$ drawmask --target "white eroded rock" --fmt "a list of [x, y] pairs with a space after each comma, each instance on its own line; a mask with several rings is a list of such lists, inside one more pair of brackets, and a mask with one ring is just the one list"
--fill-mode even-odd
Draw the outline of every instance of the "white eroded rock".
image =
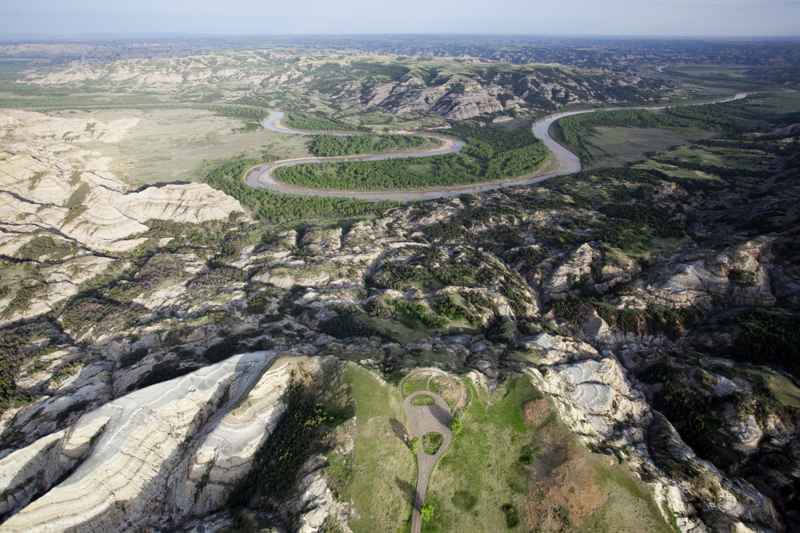
[[208, 434], [189, 460], [186, 480], [176, 487], [176, 504], [184, 515], [202, 516], [220, 508], [224, 505], [233, 485], [247, 474], [257, 451], [264, 440], [271, 432], [285, 409], [282, 399], [290, 384], [293, 373], [301, 362], [305, 369], [316, 373], [320, 369], [316, 359], [285, 359], [277, 362], [266, 372], [238, 406], [226, 414], [215, 428]]
[[[139, 390], [85, 415], [68, 432], [66, 438], [53, 437], [57, 442], [44, 441], [32, 444], [42, 449], [60, 444], [66, 457], [77, 458], [89, 452], [88, 444], [96, 435], [96, 441], [89, 454], [69, 477], [11, 517], [1, 528], [5, 531], [59, 531], [74, 527], [84, 531], [110, 531], [166, 527], [192, 515], [216, 511], [225, 500], [234, 482], [246, 472], [255, 452], [274, 426], [283, 409], [281, 399], [299, 362], [306, 368], [317, 369], [316, 361], [287, 358], [265, 373], [275, 354], [268, 352], [257, 352], [233, 357], [185, 376]], [[26, 449], [16, 452], [35, 457], [38, 451]], [[4, 477], [16, 478], [18, 473], [10, 471]], [[205, 477], [209, 482], [200, 488], [199, 480]], [[10, 469], [19, 468], [21, 461], [14, 461]]]

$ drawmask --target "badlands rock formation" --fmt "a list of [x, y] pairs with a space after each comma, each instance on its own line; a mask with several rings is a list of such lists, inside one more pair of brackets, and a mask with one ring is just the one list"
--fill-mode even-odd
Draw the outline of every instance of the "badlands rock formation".
[[36, 113], [5, 110], [0, 112], [0, 135], [6, 139], [0, 152], [0, 256], [25, 263], [38, 271], [39, 280], [25, 285], [25, 294], [9, 289], [0, 293], [0, 307], [10, 306], [19, 310], [0, 315], [0, 322], [38, 315], [48, 310], [56, 303], [75, 294], [81, 284], [100, 275], [113, 264], [116, 255], [130, 251], [146, 242], [150, 222], [162, 220], [195, 224], [213, 220], [226, 220], [234, 213], [243, 213], [239, 203], [203, 184], [153, 186], [130, 192], [124, 183], [111, 173], [109, 160], [81, 147], [84, 141], [114, 142], [136, 124], [136, 119], [115, 121], [106, 124], [74, 118], [58, 118]]
[[[200, 186], [169, 186], [128, 193], [102, 169], [72, 177], [78, 161], [97, 161], [68, 142], [60, 153], [33, 139], [18, 151], [28, 166], [43, 158], [48, 173], [39, 177], [29, 170], [13, 191], [0, 194], [15, 210], [2, 218], [4, 268], [0, 296], [0, 388], [4, 401], [0, 418], [0, 529], [39, 530], [72, 526], [82, 530], [139, 528], [212, 530], [233, 525], [234, 517], [223, 508], [232, 483], [247, 471], [253, 454], [279, 417], [288, 369], [269, 365], [270, 358], [281, 353], [310, 368], [330, 357], [349, 360], [391, 376], [419, 367], [434, 366], [490, 386], [522, 371], [552, 399], [559, 417], [593, 449], [618, 457], [652, 488], [662, 512], [686, 531], [790, 531], [797, 528], [800, 439], [796, 356], [800, 286], [796, 166], [788, 165], [768, 179], [731, 173], [698, 183], [627, 169], [592, 172], [546, 184], [400, 207], [372, 219], [286, 228], [270, 226], [236, 214], [238, 203]], [[345, 507], [324, 482], [327, 467], [317, 456], [304, 464], [285, 509], [298, 517], [293, 526], [314, 530]], [[140, 232], [116, 235], [97, 220], [108, 217]], [[193, 209], [188, 191], [208, 193], [210, 200]], [[61, 284], [70, 296], [55, 304], [49, 290]], [[182, 224], [152, 223], [157, 214], [185, 219]], [[0, 169], [19, 156], [6, 150]], [[663, 221], [674, 214], [679, 228], [664, 227]], [[86, 199], [100, 197], [109, 205], [86, 205]]]
[[171, 528], [195, 516], [205, 516], [223, 508], [235, 483], [247, 473], [255, 453], [270, 433], [285, 408], [282, 398], [297, 371], [313, 375], [322, 371], [323, 359], [276, 359], [277, 355], [268, 351], [235, 356], [182, 377], [138, 390], [85, 415], [67, 430], [52, 434], [5, 457], [0, 463], [4, 515], [22, 508], [2, 525], [3, 531], [61, 531], [76, 527], [83, 531], [116, 531], [127, 529]]
[[[590, 345], [543, 333], [530, 342], [529, 347], [537, 355], [537, 363], [528, 371], [535, 383], [554, 399], [563, 421], [589, 444], [598, 448], [611, 450], [628, 464], [645, 474], [655, 493], [662, 496], [661, 505], [665, 518], [674, 517], [681, 531], [705, 531], [708, 526], [715, 531], [772, 531], [781, 527], [777, 512], [771, 501], [750, 484], [741, 480], [730, 481], [712, 465], [698, 458], [682, 440], [670, 423], [659, 413], [652, 411], [645, 398], [626, 377], [624, 368], [612, 352], [600, 354]], [[691, 474], [676, 479], [675, 468], [688, 469]]]
[[[59, 69], [30, 73], [27, 82], [48, 87], [80, 87], [87, 83], [114, 91], [153, 92], [195, 100], [203, 91], [223, 94], [227, 101], [288, 90], [299, 91], [360, 110], [377, 110], [405, 114], [435, 113], [449, 120], [460, 120], [492, 114], [553, 110], [563, 105], [578, 103], [616, 103], [624, 101], [644, 102], [657, 100], [673, 88], [661, 80], [643, 78], [637, 74], [617, 70], [609, 71], [584, 70], [554, 65], [529, 65], [499, 69], [493, 66], [468, 66], [458, 59], [444, 58], [441, 63], [401, 64], [402, 59], [395, 56], [339, 56], [334, 60], [328, 55], [291, 56], [285, 51], [241, 51], [179, 57], [125, 59], [106, 63], [72, 62]], [[397, 69], [395, 75], [375, 78], [369, 73], [371, 65], [378, 71]], [[330, 84], [331, 64], [340, 70], [336, 83]]]

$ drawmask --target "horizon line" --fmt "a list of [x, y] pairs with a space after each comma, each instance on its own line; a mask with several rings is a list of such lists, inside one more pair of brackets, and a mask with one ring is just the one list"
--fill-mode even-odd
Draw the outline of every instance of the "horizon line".
[[219, 38], [286, 38], [309, 37], [331, 38], [354, 37], [400, 37], [407, 36], [480, 37], [553, 38], [640, 39], [666, 39], [685, 40], [689, 39], [708, 40], [800, 40], [800, 34], [761, 35], [757, 34], [641, 34], [628, 33], [608, 34], [596, 33], [525, 33], [511, 32], [507, 33], [489, 32], [378, 32], [325, 33], [313, 32], [270, 33], [227, 33], [205, 32], [100, 32], [82, 33], [23, 33], [0, 36], [0, 44], [12, 41], [34, 41], [101, 40], [120, 40], [138, 38]]

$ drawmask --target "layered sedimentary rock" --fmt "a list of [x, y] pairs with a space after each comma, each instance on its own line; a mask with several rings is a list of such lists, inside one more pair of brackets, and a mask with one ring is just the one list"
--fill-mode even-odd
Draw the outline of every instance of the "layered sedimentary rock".
[[681, 531], [706, 531], [708, 526], [714, 531], [755, 531], [764, 533], [782, 528], [782, 523], [771, 501], [745, 480], [726, 477], [710, 463], [698, 458], [662, 414], [653, 411], [643, 395], [628, 379], [624, 368], [612, 352], [599, 353], [588, 344], [543, 333], [527, 345], [537, 356], [537, 364], [527, 370], [534, 381], [553, 398], [563, 421], [586, 442], [599, 448], [612, 450], [648, 479], [661, 504], [665, 519], [674, 516]]
[[99, 276], [115, 263], [115, 259], [145, 243], [153, 220], [195, 224], [211, 221], [228, 221], [231, 215], [244, 216], [243, 209], [237, 201], [203, 184], [173, 184], [132, 191], [111, 172], [109, 159], [80, 147], [76, 141], [114, 142], [136, 124], [125, 119], [104, 124], [77, 118], [63, 118], [28, 112], [5, 110], [0, 112], [0, 134], [5, 140], [0, 153], [0, 255], [31, 265], [39, 274], [21, 284], [10, 283], [0, 291], [1, 323], [42, 314], [78, 291], [81, 285]]
[[[295, 372], [320, 373], [320, 360], [285, 358], [273, 363], [277, 353], [257, 352], [233, 357], [182, 377], [145, 388], [113, 401], [85, 415], [69, 429], [48, 436], [0, 460], [0, 479], [3, 483], [3, 511], [9, 514], [35, 496], [41, 496], [17, 512], [3, 524], [3, 531], [56, 531], [75, 528], [85, 531], [110, 531], [170, 526], [195, 516], [202, 516], [221, 509], [234, 486], [249, 470], [253, 456], [270, 433], [285, 409], [283, 398]], [[65, 480], [59, 480], [77, 464]], [[32, 484], [22, 483], [27, 479], [37, 480]]]

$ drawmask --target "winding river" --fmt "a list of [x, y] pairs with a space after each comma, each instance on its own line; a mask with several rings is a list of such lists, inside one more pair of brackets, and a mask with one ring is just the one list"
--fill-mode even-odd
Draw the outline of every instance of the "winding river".
[[[460, 152], [464, 145], [463, 141], [450, 136], [436, 133], [399, 131], [390, 134], [417, 135], [437, 141], [437, 146], [423, 149], [372, 154], [330, 157], [307, 157], [283, 160], [259, 165], [249, 170], [245, 177], [246, 183], [252, 187], [266, 189], [274, 192], [306, 196], [349, 198], [372, 201], [414, 202], [488, 191], [513, 186], [535, 184], [556, 177], [580, 172], [582, 168], [580, 159], [552, 137], [551, 127], [562, 118], [601, 111], [632, 110], [647, 110], [656, 111], [666, 109], [666, 105], [652, 106], [597, 108], [556, 113], [536, 121], [532, 127], [533, 135], [547, 147], [551, 155], [542, 167], [531, 175], [477, 183], [445, 187], [395, 191], [359, 191], [322, 189], [298, 186], [279, 181], [273, 176], [276, 169], [305, 164], [320, 164], [334, 162], [374, 161], [394, 159], [420, 158]], [[282, 125], [284, 114], [274, 110], [261, 124], [265, 129], [279, 133], [293, 135], [309, 135], [322, 134], [340, 136], [364, 135], [363, 132], [340, 132], [297, 130]], [[680, 105], [691, 106], [730, 102], [746, 98], [750, 93], [740, 93], [728, 97]]]

